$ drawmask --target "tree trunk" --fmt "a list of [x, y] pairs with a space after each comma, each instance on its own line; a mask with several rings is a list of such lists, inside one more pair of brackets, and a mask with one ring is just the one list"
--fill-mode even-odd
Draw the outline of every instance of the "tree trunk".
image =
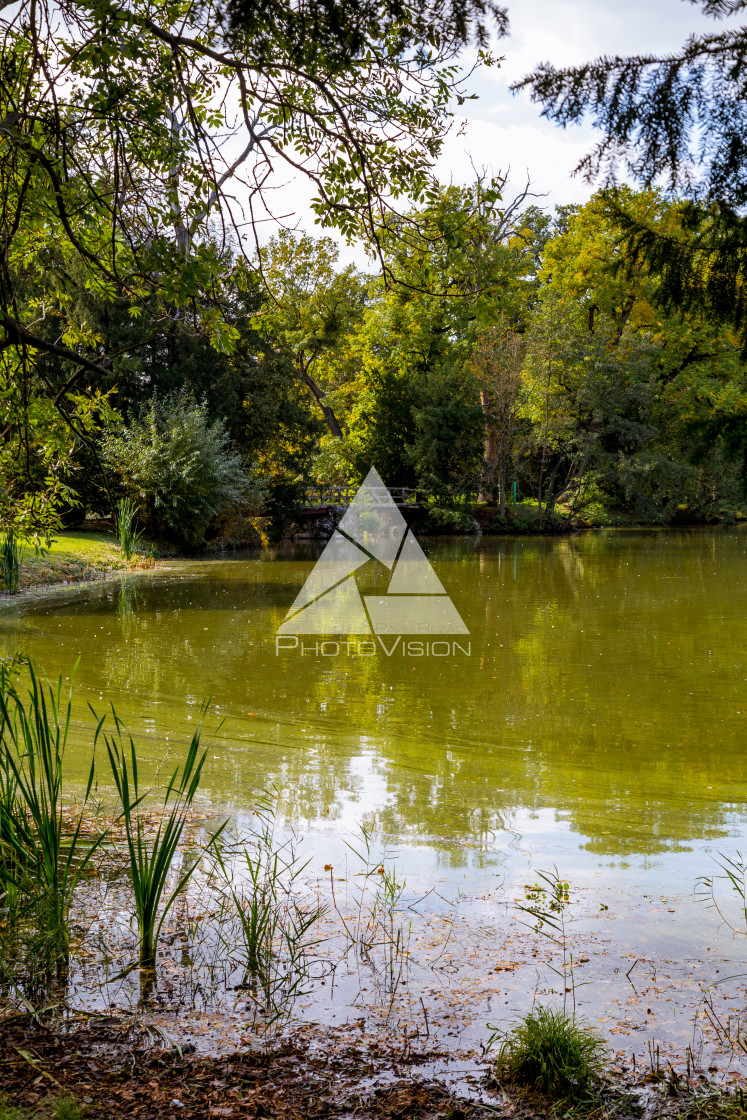
[[301, 373], [304, 381], [314, 396], [324, 416], [331, 433], [335, 438], [343, 439], [343, 433], [335, 415], [333, 411], [329, 406], [322, 403], [324, 394], [321, 388], [313, 379], [306, 370], [302, 368]]
[[505, 519], [506, 511], [506, 500], [507, 472], [505, 462], [501, 466], [499, 473], [499, 510], [501, 518]]
[[491, 403], [489, 395], [485, 389], [480, 389], [480, 396], [481, 404], [486, 426], [486, 434], [484, 444], [484, 455], [480, 491], [478, 495], [478, 502], [488, 502], [494, 499], [494, 478], [498, 454], [497, 435], [495, 429], [490, 426], [488, 418], [491, 410]]

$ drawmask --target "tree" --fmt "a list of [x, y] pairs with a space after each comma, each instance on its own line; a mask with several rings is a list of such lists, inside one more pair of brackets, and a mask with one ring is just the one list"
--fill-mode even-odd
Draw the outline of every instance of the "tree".
[[296, 237], [288, 231], [283, 231], [260, 252], [260, 265], [267, 297], [255, 325], [280, 351], [288, 353], [297, 377], [305, 385], [322, 414], [332, 436], [342, 439], [343, 431], [333, 409], [326, 398], [327, 386], [324, 374], [342, 341], [360, 319], [366, 302], [367, 280], [351, 266], [339, 272], [334, 269], [340, 252], [330, 238], [315, 239], [307, 235]]
[[480, 492], [480, 499], [486, 501], [494, 500], [496, 483], [499, 494], [499, 509], [501, 517], [505, 517], [507, 486], [521, 424], [521, 409], [526, 400], [526, 387], [521, 375], [524, 356], [524, 339], [503, 322], [485, 329], [480, 335], [472, 355], [472, 363], [476, 371], [485, 426], [485, 439]]
[[380, 238], [388, 272], [397, 284], [373, 283], [361, 318], [337, 353], [334, 386], [326, 396], [348, 432], [341, 448], [323, 447], [317, 464], [320, 471], [338, 473], [345, 459], [356, 478], [363, 464], [375, 463], [382, 476], [403, 485], [416, 485], [447, 498], [479, 487], [484, 429], [479, 389], [470, 358], [478, 332], [504, 313], [514, 323], [523, 322], [538, 288], [539, 246], [546, 237], [548, 223], [534, 207], [523, 208], [529, 191], [503, 202], [504, 179], [479, 175], [470, 187], [440, 186], [430, 199], [390, 223]]
[[[529, 89], [533, 100], [544, 106], [543, 114], [565, 127], [590, 115], [603, 137], [576, 169], [610, 189], [609, 207], [627, 234], [627, 247], [633, 269], [643, 260], [660, 276], [656, 296], [668, 308], [700, 309], [736, 327], [747, 347], [747, 219], [742, 212], [747, 200], [747, 26], [689, 38], [681, 50], [668, 55], [605, 56], [582, 66], [558, 68], [545, 64], [513, 86], [514, 90]], [[614, 191], [621, 171], [646, 188], [664, 181], [671, 193], [683, 195], [678, 235], [655, 228], [630, 214]], [[717, 19], [747, 9], [747, 0], [697, 0], [702, 10]]]
[[[667, 313], [655, 302], [656, 277], [642, 265], [634, 271], [617, 267], [625, 251], [625, 237], [610, 217], [603, 195], [562, 216], [558, 234], [545, 245], [540, 298], [528, 332], [525, 371], [531, 390], [525, 413], [533, 426], [524, 467], [538, 494], [543, 519], [563, 496], [575, 509], [595, 500], [632, 508], [641, 519], [665, 521], [688, 514], [697, 516], [735, 498], [735, 468], [723, 462], [727, 448], [721, 437], [699, 452], [700, 464], [692, 464], [693, 430], [727, 405], [744, 409], [747, 374], [730, 329], [692, 314]], [[625, 192], [621, 194], [628, 211], [656, 228], [679, 234], [677, 206], [666, 201], [659, 192]]]
[[[87, 397], [89, 375], [102, 380], [118, 356], [95, 329], [78, 325], [68, 311], [82, 291], [118, 303], [134, 319], [148, 317], [155, 296], [161, 319], [204, 334], [218, 354], [235, 347], [238, 333], [227, 317], [223, 286], [227, 249], [256, 244], [258, 224], [271, 209], [269, 175], [279, 165], [305, 174], [317, 192], [313, 204], [321, 224], [374, 239], [399, 198], [423, 197], [450, 118], [452, 96], [463, 92], [454, 60], [465, 40], [485, 37], [486, 20], [505, 32], [505, 13], [486, 2], [467, 0], [425, 8], [390, 2], [382, 9], [347, 3], [266, 3], [228, 10], [212, 2], [123, 0], [59, 5], [44, 0], [25, 0], [2, 11], [0, 32], [0, 350], [8, 354], [14, 413], [3, 429], [5, 460], [21, 454], [29, 400], [46, 397], [71, 431], [71, 444], [83, 442], [94, 452], [89, 426], [99, 407], [92, 404], [84, 423], [72, 391]], [[40, 354], [56, 359], [57, 380], [51, 381]], [[318, 40], [308, 34], [310, 26], [324, 32]]]

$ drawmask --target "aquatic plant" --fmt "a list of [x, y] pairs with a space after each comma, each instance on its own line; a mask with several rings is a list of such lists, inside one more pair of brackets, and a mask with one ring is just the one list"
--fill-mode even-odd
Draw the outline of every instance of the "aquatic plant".
[[119, 501], [116, 508], [116, 524], [118, 537], [125, 560], [130, 561], [133, 553], [139, 543], [142, 533], [135, 530], [135, 523], [136, 509], [134, 501], [130, 498], [126, 498]]
[[497, 1080], [509, 1079], [548, 1094], [559, 1095], [588, 1091], [600, 1077], [604, 1067], [605, 1043], [589, 1026], [580, 1022], [563, 1011], [537, 1006], [522, 1021], [504, 1035], [495, 1061]]
[[[37, 914], [38, 938], [47, 960], [65, 966], [69, 941], [69, 913], [75, 887], [105, 834], [93, 838], [83, 834], [83, 813], [71, 822], [65, 820], [62, 801], [62, 771], [71, 718], [72, 684], [65, 702], [62, 693], [62, 676], [55, 685], [41, 682], [33, 662], [27, 661], [28, 696], [21, 696], [6, 665], [0, 665], [0, 877], [9, 904], [15, 905], [22, 896]], [[94, 777], [94, 763], [92, 759], [83, 803], [89, 799]]]
[[345, 918], [337, 905], [332, 867], [328, 867], [333, 902], [351, 949], [358, 961], [371, 967], [374, 980], [387, 998], [391, 1007], [399, 987], [405, 979], [409, 965], [411, 922], [402, 922], [398, 917], [406, 884], [397, 874], [396, 868], [387, 861], [386, 853], [374, 857], [371, 826], [365, 823], [361, 827], [361, 844], [357, 846], [346, 842], [349, 851], [357, 858], [362, 869], [354, 876], [358, 882], [352, 899], [355, 910], [353, 918]]
[[532, 928], [547, 938], [561, 950], [561, 968], [550, 967], [563, 981], [563, 1011], [567, 1010], [567, 995], [571, 993], [574, 1015], [576, 1006], [576, 986], [573, 957], [569, 944], [567, 912], [571, 904], [570, 883], [560, 877], [556, 866], [552, 872], [538, 871], [538, 882], [524, 885], [526, 905], [517, 905], [519, 910], [530, 915], [534, 920]]
[[[255, 808], [260, 826], [253, 832], [251, 845], [235, 847], [224, 844], [216, 849], [216, 868], [220, 874], [223, 895], [239, 921], [240, 943], [230, 942], [221, 934], [227, 950], [239, 960], [244, 971], [242, 986], [248, 991], [266, 1029], [288, 1019], [296, 1000], [305, 993], [309, 972], [311, 949], [320, 942], [313, 932], [327, 908], [318, 902], [304, 906], [299, 900], [299, 880], [309, 863], [299, 859], [294, 836], [279, 843], [275, 839], [274, 812], [266, 799]], [[239, 858], [235, 864], [233, 858], [237, 853]]]
[[[175, 886], [167, 894], [159, 916], [159, 911], [183, 833], [189, 809], [197, 792], [207, 751], [200, 752], [201, 722], [196, 726], [182, 766], [175, 769], [167, 786], [163, 802], [164, 815], [159, 821], [155, 834], [149, 838], [146, 819], [140, 808], [149, 791], [140, 792], [137, 759], [133, 741], [112, 706], [114, 729], [110, 736], [103, 731], [104, 717], [99, 721], [96, 736], [102, 735], [122, 810], [118, 819], [124, 822], [129, 872], [134, 894], [139, 936], [139, 956], [141, 967], [155, 968], [158, 941], [163, 923], [174, 902], [186, 886], [199, 863], [199, 857], [189, 863], [179, 876]], [[210, 840], [207, 849], [218, 839], [220, 828]], [[204, 716], [208, 705], [204, 704], [200, 713]]]
[[18, 593], [20, 582], [20, 572], [23, 549], [13, 531], [9, 529], [0, 542], [0, 572], [5, 588], [9, 593], [14, 594]]

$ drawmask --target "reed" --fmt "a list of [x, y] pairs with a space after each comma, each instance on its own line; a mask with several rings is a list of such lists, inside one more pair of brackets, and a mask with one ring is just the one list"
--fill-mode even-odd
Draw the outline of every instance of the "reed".
[[131, 560], [133, 553], [136, 549], [142, 536], [142, 532], [137, 532], [135, 528], [136, 507], [134, 501], [130, 498], [126, 498], [119, 501], [116, 508], [116, 518], [117, 534], [124, 557], [127, 561]]
[[349, 946], [356, 958], [370, 966], [375, 981], [381, 988], [382, 996], [389, 999], [390, 1010], [400, 985], [406, 983], [410, 961], [411, 922], [402, 922], [398, 916], [404, 910], [403, 897], [407, 882], [397, 876], [396, 867], [388, 861], [386, 851], [374, 857], [372, 827], [365, 822], [361, 827], [361, 843], [357, 846], [346, 842], [347, 849], [358, 859], [361, 869], [354, 877], [358, 884], [354, 892], [353, 903], [355, 909], [353, 917], [344, 917], [337, 904], [332, 867], [330, 870], [330, 886], [334, 906], [341, 921]]
[[[45, 944], [45, 956], [65, 967], [69, 942], [69, 912], [75, 888], [104, 835], [92, 838], [83, 834], [83, 813], [70, 823], [63, 814], [63, 763], [70, 726], [72, 686], [64, 699], [61, 675], [55, 685], [41, 681], [33, 662], [27, 661], [28, 690], [25, 696], [18, 690], [5, 665], [0, 666], [0, 876], [9, 906], [16, 905], [21, 897], [36, 910], [39, 935]], [[94, 780], [94, 762], [92, 758], [84, 800], [88, 800]]]
[[[167, 786], [163, 802], [163, 812], [154, 835], [149, 836], [146, 818], [140, 807], [150, 790], [141, 791], [134, 743], [112, 706], [114, 729], [110, 736], [103, 731], [104, 718], [99, 721], [96, 734], [103, 738], [121, 806], [120, 820], [124, 823], [129, 874], [133, 888], [139, 935], [139, 957], [141, 968], [155, 968], [159, 936], [166, 916], [198, 866], [200, 857], [192, 861], [179, 876], [173, 889], [167, 891], [168, 882], [185, 827], [188, 812], [198, 788], [207, 751], [200, 752], [201, 722], [196, 726], [183, 763], [175, 769]], [[216, 842], [222, 827], [213, 836], [201, 855]], [[202, 709], [203, 717], [207, 709], [206, 703]]]
[[20, 582], [20, 573], [23, 550], [12, 529], [9, 529], [0, 542], [0, 572], [6, 590], [11, 594], [18, 593]]
[[293, 836], [279, 843], [275, 839], [274, 814], [269, 803], [263, 799], [256, 810], [260, 823], [254, 834], [251, 848], [241, 846], [237, 852], [226, 845], [216, 849], [216, 866], [220, 873], [221, 893], [238, 920], [239, 940], [230, 941], [223, 935], [226, 949], [245, 971], [242, 986], [250, 995], [266, 1029], [288, 1019], [296, 1000], [305, 993], [309, 970], [311, 949], [320, 942], [313, 931], [327, 909], [317, 902], [304, 907], [298, 898], [301, 877], [309, 863], [299, 860]]

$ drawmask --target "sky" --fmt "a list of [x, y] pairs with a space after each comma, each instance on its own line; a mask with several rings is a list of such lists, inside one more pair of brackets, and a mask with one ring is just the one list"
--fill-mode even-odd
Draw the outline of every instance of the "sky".
[[541, 205], [585, 202], [594, 188], [572, 173], [582, 156], [592, 148], [598, 135], [590, 124], [564, 129], [541, 117], [541, 106], [532, 104], [527, 93], [511, 94], [509, 86], [545, 61], [561, 66], [582, 63], [604, 54], [663, 53], [679, 49], [692, 32], [720, 31], [743, 20], [717, 21], [705, 17], [695, 5], [681, 0], [627, 0], [624, 4], [601, 0], [517, 0], [512, 4], [508, 1], [511, 35], [495, 44], [495, 52], [506, 57], [499, 70], [484, 69], [470, 83], [479, 100], [470, 103], [463, 136], [449, 136], [438, 170], [441, 178], [453, 178], [455, 182], [468, 182], [472, 174], [470, 155], [477, 165], [511, 173], [510, 182], [518, 189], [529, 177], [536, 192], [548, 194]]
[[[467, 90], [479, 97], [460, 108], [436, 169], [439, 179], [463, 184], [474, 180], [474, 166], [489, 173], [510, 172], [504, 197], [509, 199], [530, 180], [535, 203], [551, 209], [557, 204], [585, 202], [595, 188], [572, 173], [582, 156], [594, 145], [597, 134], [589, 123], [564, 129], [541, 117], [541, 107], [531, 103], [528, 93], [512, 94], [509, 86], [545, 61], [558, 65], [579, 64], [605, 54], [665, 53], [679, 49], [693, 32], [718, 31], [743, 22], [740, 18], [718, 21], [706, 18], [695, 4], [682, 0], [519, 0], [501, 0], [509, 8], [510, 36], [493, 43], [493, 54], [505, 57], [499, 68], [483, 68], [471, 77]], [[275, 213], [287, 213], [287, 224], [320, 235], [327, 232], [315, 227], [308, 202], [312, 192], [306, 182], [295, 181], [277, 191]], [[341, 245], [340, 262], [366, 267], [366, 257], [361, 247]], [[473, 59], [465, 55], [465, 70]]]

